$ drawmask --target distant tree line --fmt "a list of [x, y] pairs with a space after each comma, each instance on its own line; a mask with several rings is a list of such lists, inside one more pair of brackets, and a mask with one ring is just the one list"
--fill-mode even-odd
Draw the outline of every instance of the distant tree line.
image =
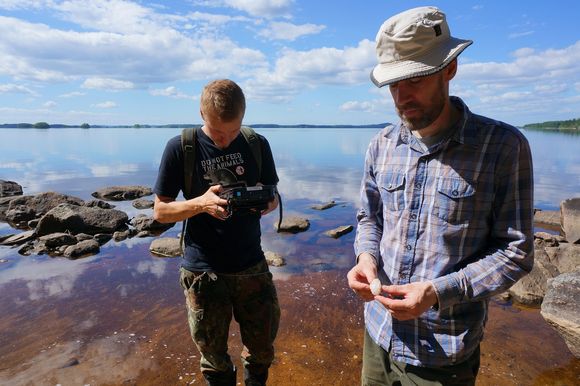
[[[36, 123], [14, 123], [0, 124], [0, 128], [33, 128], [37, 129], [60, 128], [81, 128], [85, 129], [92, 128], [180, 128], [201, 127], [201, 124], [174, 124], [156, 125], [144, 124], [122, 125], [90, 125], [87, 123], [83, 123], [79, 125], [51, 124], [44, 122], [38, 122]], [[249, 126], [256, 128], [382, 128], [388, 125], [388, 123], [381, 123], [377, 124], [355, 125], [326, 125], [304, 124], [285, 125], [281, 124], [252, 124]]]
[[554, 130], [580, 130], [580, 118], [575, 119], [558, 121], [548, 121], [541, 123], [537, 123], [527, 124], [522, 127], [529, 129]]

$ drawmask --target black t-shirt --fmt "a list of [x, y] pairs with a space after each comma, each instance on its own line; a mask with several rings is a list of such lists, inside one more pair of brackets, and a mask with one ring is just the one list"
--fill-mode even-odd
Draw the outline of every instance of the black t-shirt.
[[[225, 220], [219, 220], [203, 212], [188, 219], [185, 237], [185, 251], [182, 266], [188, 270], [197, 271], [238, 272], [248, 268], [265, 258], [260, 243], [260, 213], [242, 214], [234, 212], [232, 216]], [[265, 185], [275, 185], [279, 181], [269, 143], [263, 136], [258, 135], [262, 151], [262, 166], [261, 177], [258, 176], [257, 164], [247, 142], [241, 133], [237, 137], [226, 149], [220, 150], [201, 129], [196, 129], [195, 167], [193, 187], [194, 196], [199, 196], [206, 192], [211, 184], [218, 183], [225, 185], [237, 182], [245, 182], [247, 186], [254, 186], [259, 182]], [[154, 191], [156, 195], [176, 198], [184, 186], [184, 159], [180, 136], [176, 136], [168, 141], [162, 158]]]

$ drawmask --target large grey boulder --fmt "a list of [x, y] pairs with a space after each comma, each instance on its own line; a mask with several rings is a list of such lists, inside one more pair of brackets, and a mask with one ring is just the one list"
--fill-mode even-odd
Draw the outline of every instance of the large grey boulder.
[[126, 213], [115, 209], [104, 209], [96, 207], [89, 207], [67, 204], [62, 204], [52, 209], [41, 218], [36, 228], [36, 235], [41, 236], [59, 232], [66, 232], [74, 234], [83, 233], [94, 235], [98, 233], [113, 233], [118, 230], [125, 228], [128, 221], [128, 217]]
[[577, 244], [561, 243], [557, 246], [551, 247], [545, 247], [546, 253], [551, 264], [557, 268], [558, 273], [565, 273], [574, 271], [580, 269], [580, 245]]
[[84, 205], [84, 201], [79, 198], [55, 192], [45, 192], [32, 196], [20, 196], [9, 199], [1, 199], [0, 204], [0, 220], [9, 222], [14, 224], [18, 224], [39, 218], [57, 206], [64, 203], [76, 205]]
[[580, 198], [573, 198], [562, 201], [560, 206], [561, 210], [561, 225], [564, 235], [565, 239], [570, 243], [578, 243], [580, 240]]
[[562, 336], [571, 352], [576, 358], [580, 358], [580, 306], [580, 270], [566, 273], [548, 281], [548, 285], [547, 292], [541, 307], [541, 314], [548, 323]]
[[144, 196], [148, 196], [153, 194], [151, 188], [143, 186], [137, 185], [130, 186], [113, 186], [104, 188], [92, 193], [92, 196], [96, 198], [106, 200], [117, 201], [132, 200], [140, 198]]
[[17, 183], [13, 181], [9, 181], [3, 180], [0, 179], [0, 197], [5, 197], [18, 196], [23, 194], [22, 186]]
[[536, 209], [534, 215], [534, 225], [546, 228], [555, 230], [559, 230], [561, 226], [560, 211], [554, 211], [542, 210]]
[[[580, 245], [576, 245], [567, 243], [558, 243], [556, 238], [549, 239], [548, 244], [545, 239], [536, 238], [534, 243], [535, 247], [534, 267], [530, 273], [522, 278], [508, 290], [512, 299], [518, 303], [530, 306], [539, 306], [544, 298], [547, 287], [547, 281], [561, 274], [573, 271], [580, 269]], [[556, 245], [554, 246], [545, 246], [547, 245]]]
[[508, 290], [511, 297], [515, 302], [529, 306], [539, 306], [543, 299], [546, 290], [547, 280], [558, 274], [557, 270], [549, 261], [546, 253], [543, 248], [535, 248], [535, 256], [534, 265], [532, 271], [517, 282]]

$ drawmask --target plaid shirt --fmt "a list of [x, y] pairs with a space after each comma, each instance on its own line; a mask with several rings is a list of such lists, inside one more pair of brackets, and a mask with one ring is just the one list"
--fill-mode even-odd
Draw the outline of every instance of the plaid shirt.
[[377, 301], [365, 302], [365, 323], [371, 337], [397, 360], [418, 366], [437, 367], [459, 363], [467, 359], [479, 345], [487, 317], [488, 298], [504, 291], [532, 269], [533, 263], [533, 181], [531, 155], [528, 142], [517, 128], [471, 113], [459, 98], [452, 97], [452, 103], [462, 111], [462, 117], [447, 138], [427, 151], [403, 124], [387, 126], [372, 140], [367, 151], [361, 191], [362, 206], [358, 213], [358, 226], [355, 244], [356, 256], [368, 251], [377, 261], [379, 277], [383, 284], [404, 284], [412, 282], [433, 281], [439, 304], [414, 320], [398, 321]]

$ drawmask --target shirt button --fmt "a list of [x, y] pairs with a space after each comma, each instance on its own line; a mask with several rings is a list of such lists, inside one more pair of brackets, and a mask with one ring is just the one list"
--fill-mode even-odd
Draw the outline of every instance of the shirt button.
[[452, 193], [453, 196], [458, 196], [459, 192], [457, 190], [453, 190]]
[[409, 243], [407, 246], [406, 244], [406, 249], [410, 251], [412, 248], [412, 247]]
[[410, 217], [413, 221], [414, 220], [417, 218], [417, 215], [413, 213], [410, 215]]
[[421, 187], [421, 183], [416, 183], [415, 186], [415, 188], [420, 189]]

